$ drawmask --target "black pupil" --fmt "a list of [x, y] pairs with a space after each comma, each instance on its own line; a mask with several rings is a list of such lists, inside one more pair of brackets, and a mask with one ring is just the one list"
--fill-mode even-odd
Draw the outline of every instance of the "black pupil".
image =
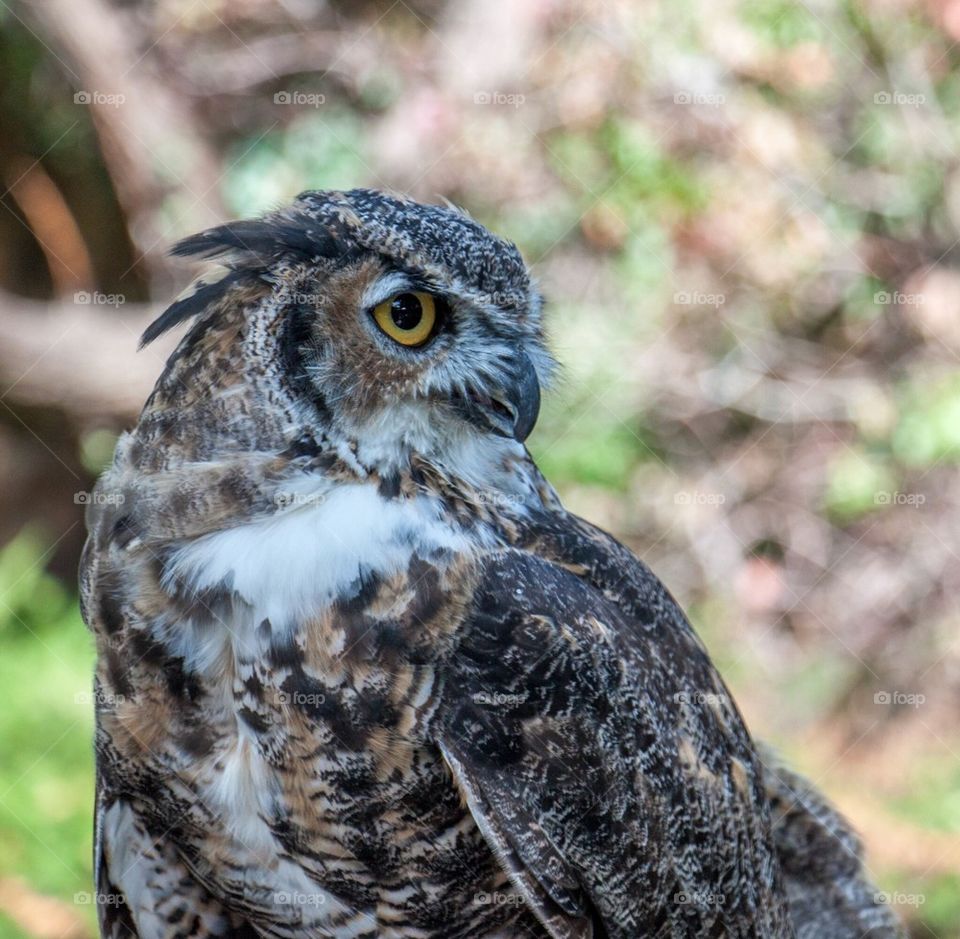
[[423, 317], [423, 311], [421, 303], [417, 296], [411, 293], [406, 293], [398, 296], [393, 300], [391, 307], [391, 318], [399, 329], [407, 331], [415, 329], [420, 323]]

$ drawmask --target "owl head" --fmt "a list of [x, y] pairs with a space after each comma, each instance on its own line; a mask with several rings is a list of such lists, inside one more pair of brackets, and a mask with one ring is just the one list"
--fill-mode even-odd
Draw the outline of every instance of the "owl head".
[[[300, 422], [322, 424], [326, 433], [354, 441], [370, 456], [447, 448], [453, 440], [523, 442], [537, 421], [541, 386], [552, 372], [552, 360], [545, 346], [541, 313], [542, 301], [514, 244], [498, 238], [455, 208], [423, 204], [368, 189], [345, 192], [305, 192], [286, 208], [258, 219], [226, 224], [183, 240], [174, 249], [174, 254], [218, 260], [223, 275], [197, 284], [192, 294], [176, 302], [142, 336], [145, 344], [188, 317], [198, 319], [170, 361], [181, 393], [200, 405], [204, 395], [222, 398], [238, 381], [232, 370], [270, 374], [296, 402]], [[230, 364], [210, 365], [231, 342], [244, 348]], [[192, 356], [194, 367], [177, 369], [177, 359]]]

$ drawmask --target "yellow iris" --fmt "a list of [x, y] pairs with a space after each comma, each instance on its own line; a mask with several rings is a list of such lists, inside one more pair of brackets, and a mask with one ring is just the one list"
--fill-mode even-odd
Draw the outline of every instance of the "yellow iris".
[[423, 292], [406, 292], [397, 295], [377, 305], [373, 312], [374, 319], [381, 330], [392, 339], [405, 346], [418, 346], [424, 344], [431, 336], [437, 321], [436, 304], [433, 296]]

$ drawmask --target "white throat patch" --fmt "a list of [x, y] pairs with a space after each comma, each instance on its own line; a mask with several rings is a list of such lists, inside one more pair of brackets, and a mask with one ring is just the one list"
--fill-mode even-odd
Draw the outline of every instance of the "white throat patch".
[[347, 593], [362, 572], [390, 573], [404, 568], [414, 552], [424, 555], [436, 550], [468, 551], [472, 542], [441, 519], [439, 502], [425, 495], [405, 500], [389, 500], [380, 496], [374, 483], [341, 484], [330, 487], [327, 481], [315, 480], [296, 489], [284, 486], [283, 497], [287, 504], [273, 516], [201, 537], [177, 550], [166, 575], [167, 584], [180, 580], [196, 591], [227, 585], [255, 611], [257, 621], [268, 618], [274, 627], [282, 628], [305, 617], [312, 616], [338, 596]]

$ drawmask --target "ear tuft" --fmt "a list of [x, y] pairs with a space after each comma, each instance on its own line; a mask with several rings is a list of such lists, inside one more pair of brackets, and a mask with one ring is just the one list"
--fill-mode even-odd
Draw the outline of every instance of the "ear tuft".
[[172, 304], [155, 320], [147, 328], [142, 335], [139, 344], [141, 349], [175, 326], [201, 313], [210, 306], [221, 299], [237, 284], [251, 280], [250, 271], [233, 271], [212, 282], [201, 280], [194, 282], [187, 294], [183, 295]]
[[333, 233], [315, 218], [301, 211], [286, 209], [260, 218], [227, 223], [185, 238], [173, 247], [171, 254], [178, 257], [195, 257], [207, 260], [218, 260], [229, 272], [213, 282], [203, 279], [196, 281], [188, 293], [179, 298], [144, 331], [139, 344], [142, 348], [178, 324], [200, 314], [211, 305], [219, 301], [235, 286], [267, 277], [271, 269], [283, 263], [313, 262], [326, 258], [342, 256], [346, 253]]
[[314, 219], [300, 213], [277, 213], [260, 219], [244, 220], [225, 224], [183, 239], [174, 246], [171, 252], [174, 256], [183, 257], [195, 256], [206, 259], [223, 258], [226, 266], [267, 268], [283, 260], [310, 261], [336, 254], [337, 246], [334, 237]]

